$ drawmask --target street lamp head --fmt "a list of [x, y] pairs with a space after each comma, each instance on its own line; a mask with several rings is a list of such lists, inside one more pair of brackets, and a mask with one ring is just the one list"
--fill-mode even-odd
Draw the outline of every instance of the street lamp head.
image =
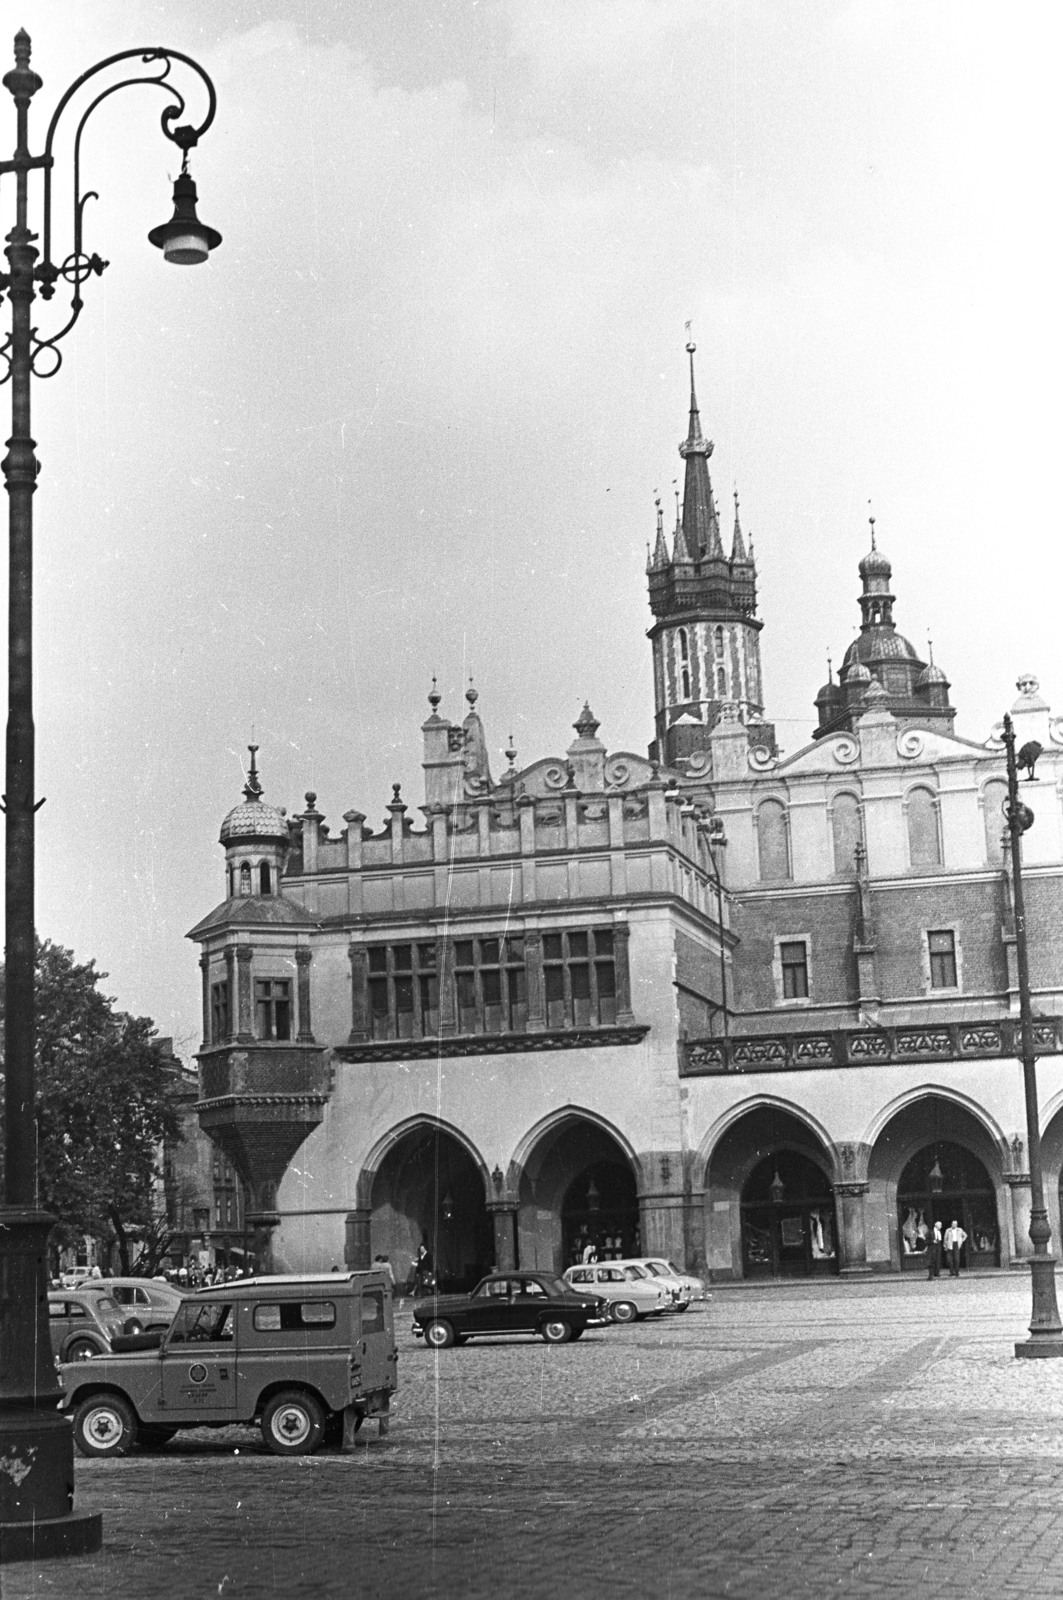
[[1034, 778], [1034, 770], [1037, 761], [1043, 753], [1043, 748], [1039, 742], [1032, 740], [1022, 746], [1017, 753], [1016, 760], [1018, 765], [1027, 769], [1026, 776], [1031, 782]]
[[222, 234], [199, 221], [196, 211], [197, 192], [195, 184], [189, 173], [183, 170], [174, 183], [174, 214], [170, 221], [151, 230], [148, 235], [149, 241], [163, 252], [165, 259], [175, 264], [199, 264], [207, 260], [210, 251], [221, 243]]

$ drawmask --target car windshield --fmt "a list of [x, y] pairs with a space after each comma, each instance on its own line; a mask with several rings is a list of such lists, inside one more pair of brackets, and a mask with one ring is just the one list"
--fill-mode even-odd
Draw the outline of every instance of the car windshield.
[[571, 1285], [552, 1275], [540, 1275], [539, 1281], [550, 1295], [572, 1293]]
[[628, 1279], [633, 1281], [645, 1278], [649, 1276], [643, 1269], [637, 1266], [631, 1265], [624, 1268], [625, 1275]]
[[668, 1275], [665, 1267], [659, 1263], [653, 1262], [647, 1262], [646, 1267], [651, 1275], [656, 1277]]
[[93, 1295], [92, 1304], [94, 1309], [98, 1311], [105, 1311], [110, 1312], [119, 1310], [118, 1304], [111, 1295], [102, 1293]]

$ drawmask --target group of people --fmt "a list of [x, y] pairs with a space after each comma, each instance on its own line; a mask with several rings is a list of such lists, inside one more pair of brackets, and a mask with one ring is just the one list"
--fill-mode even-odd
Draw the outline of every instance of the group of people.
[[942, 1255], [947, 1259], [950, 1276], [958, 1277], [960, 1272], [960, 1253], [968, 1235], [954, 1218], [943, 1233], [941, 1221], [935, 1221], [927, 1241], [928, 1267], [928, 1278], [936, 1278], [940, 1276]]
[[168, 1282], [181, 1289], [195, 1289], [214, 1286], [253, 1276], [253, 1269], [249, 1267], [240, 1268], [233, 1266], [214, 1265], [206, 1267], [195, 1265], [164, 1269], [163, 1275]]

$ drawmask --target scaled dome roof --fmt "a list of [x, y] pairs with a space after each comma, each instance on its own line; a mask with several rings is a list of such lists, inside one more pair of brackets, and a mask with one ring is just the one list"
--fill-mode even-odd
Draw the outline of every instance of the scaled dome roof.
[[287, 819], [281, 810], [259, 799], [248, 799], [235, 806], [225, 817], [220, 829], [220, 843], [225, 844], [238, 840], [289, 841], [289, 833]]

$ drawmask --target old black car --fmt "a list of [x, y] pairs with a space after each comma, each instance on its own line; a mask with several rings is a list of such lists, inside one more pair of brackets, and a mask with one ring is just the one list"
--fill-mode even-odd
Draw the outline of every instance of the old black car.
[[608, 1322], [608, 1304], [597, 1296], [577, 1293], [556, 1276], [547, 1272], [517, 1272], [489, 1274], [470, 1294], [434, 1296], [415, 1305], [413, 1333], [437, 1350], [484, 1335], [538, 1334], [547, 1343], [561, 1344], [580, 1337], [587, 1326], [601, 1326]]

